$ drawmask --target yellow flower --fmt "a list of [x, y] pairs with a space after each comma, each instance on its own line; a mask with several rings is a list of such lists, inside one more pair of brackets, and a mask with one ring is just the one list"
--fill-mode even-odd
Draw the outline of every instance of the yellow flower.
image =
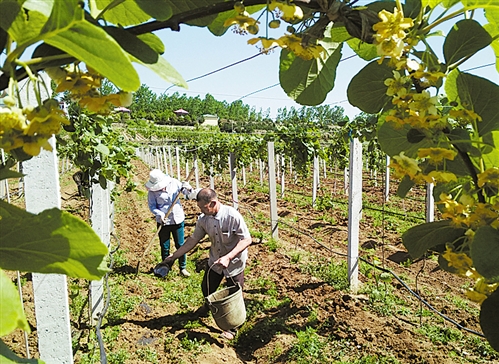
[[28, 112], [26, 116], [29, 121], [29, 124], [25, 134], [31, 136], [37, 135], [41, 136], [48, 137], [59, 132], [61, 124], [69, 124], [68, 120], [64, 117], [64, 112], [60, 109], [57, 101], [53, 99], [48, 99], [41, 105]]
[[472, 267], [473, 262], [469, 256], [464, 253], [455, 253], [451, 247], [447, 246], [445, 253], [442, 254], [442, 257], [448, 261], [448, 265], [456, 269], [456, 273], [462, 276], [466, 276], [466, 274]]
[[455, 156], [458, 155], [456, 151], [444, 148], [420, 148], [418, 151], [418, 158], [429, 158], [431, 163], [435, 165], [441, 163], [445, 159], [450, 160], [454, 160]]
[[470, 288], [467, 292], [466, 290], [466, 296], [472, 301], [482, 304], [483, 302], [487, 297], [487, 296], [481, 293], [479, 293], [471, 289]]
[[380, 61], [382, 61], [385, 56], [397, 59], [401, 58], [404, 52], [404, 44], [402, 40], [397, 38], [391, 38], [378, 42], [376, 46], [378, 55], [383, 56]]
[[437, 110], [436, 106], [438, 102], [437, 96], [431, 96], [429, 92], [423, 91], [424, 92], [414, 94], [412, 102], [409, 103], [409, 108], [420, 115], [437, 115]]
[[499, 168], [497, 167], [492, 167], [477, 175], [478, 179], [478, 185], [479, 187], [483, 187], [486, 183], [490, 186], [492, 187], [499, 188]]
[[470, 214], [469, 218], [470, 224], [474, 227], [478, 227], [487, 225], [491, 224], [496, 221], [499, 216], [497, 212], [493, 210], [491, 204], [477, 203], [474, 211]]
[[414, 26], [413, 18], [404, 18], [404, 14], [395, 7], [393, 14], [385, 10], [381, 10], [378, 14], [381, 21], [373, 25], [373, 30], [377, 32], [376, 37], [379, 39], [388, 39], [393, 37], [403, 39], [406, 35], [405, 30], [410, 28]]
[[415, 177], [418, 172], [422, 172], [418, 165], [416, 160], [413, 159], [406, 156], [404, 152], [401, 152], [398, 156], [394, 156], [393, 158], [396, 162], [394, 166], [395, 169], [398, 169], [399, 172], [402, 172], [408, 175], [411, 179]]
[[453, 117], [454, 118], [463, 120], [468, 122], [477, 121], [482, 121], [482, 119], [479, 115], [472, 111], [467, 109], [461, 109], [455, 110], [457, 109], [453, 109], [449, 111], [449, 115]]
[[248, 15], [241, 15], [241, 14], [232, 18], [228, 18], [224, 23], [224, 27], [229, 27], [233, 25], [237, 25], [237, 32], [243, 34], [247, 32], [249, 32], [252, 34], [257, 34], [253, 32], [256, 27], [256, 33], [258, 30], [258, 24], [257, 20], [253, 18]]
[[455, 174], [450, 172], [438, 171], [432, 171], [426, 175], [422, 176], [427, 183], [432, 183], [436, 184], [439, 182], [447, 183], [451, 181], [457, 181], [457, 178]]
[[19, 130], [21, 131], [26, 129], [27, 125], [25, 117], [22, 112], [22, 110], [16, 107], [0, 107], [0, 135], [12, 129]]
[[276, 0], [272, 0], [267, 8], [271, 11], [274, 11], [277, 7], [281, 11], [282, 15], [281, 14], [281, 19], [287, 22], [292, 22], [296, 20], [299, 20], [303, 18], [303, 10], [299, 7], [293, 4], [288, 4], [288, 2], [281, 2]]
[[439, 81], [443, 78], [445, 77], [445, 73], [441, 72], [424, 70], [422, 66], [420, 66], [420, 68], [411, 74], [412, 77], [419, 80], [421, 85], [424, 86], [436, 86], [438, 82]]
[[386, 93], [389, 96], [395, 96], [393, 95], [402, 96], [406, 96], [411, 80], [408, 76], [402, 76], [399, 72], [394, 70], [393, 72], [394, 78], [387, 78], [384, 82], [385, 85], [388, 86]]
[[297, 56], [305, 60], [310, 60], [314, 58], [320, 58], [324, 51], [326, 50], [320, 45], [311, 44], [305, 45], [302, 44], [302, 38], [293, 34], [288, 35], [284, 35], [275, 41], [283, 48], [287, 48]]
[[259, 42], [263, 43], [262, 44], [263, 49], [267, 51], [268, 50], [277, 46], [280, 46], [280, 41], [272, 38], [258, 37], [257, 38], [253, 38], [248, 40], [247, 43], [253, 45]]

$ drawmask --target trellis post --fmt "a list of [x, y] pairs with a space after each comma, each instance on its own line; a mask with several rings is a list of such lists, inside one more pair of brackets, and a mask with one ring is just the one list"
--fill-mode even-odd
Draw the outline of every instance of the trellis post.
[[[109, 248], [110, 244], [110, 234], [112, 226], [112, 215], [110, 193], [111, 188], [113, 184], [107, 180], [108, 188], [104, 190], [99, 183], [93, 183], [91, 187], [90, 210], [90, 218], [92, 227], [105, 245]], [[101, 280], [95, 280], [90, 282], [90, 303], [89, 307], [91, 320], [93, 325], [96, 325], [100, 316], [103, 312], [104, 306], [104, 282], [102, 278]]]
[[348, 233], [348, 275], [351, 292], [357, 293], [359, 286], [358, 276], [359, 264], [359, 256], [358, 252], [359, 240], [359, 224], [361, 216], [362, 204], [362, 146], [358, 139], [356, 138], [350, 141], [350, 148], [349, 173], [350, 175], [349, 182]]
[[389, 197], [390, 185], [390, 167], [389, 169], [390, 161], [390, 156], [387, 155], [386, 157], [385, 182], [385, 189], [384, 193], [385, 201], [388, 201]]
[[275, 159], [274, 156], [274, 142], [268, 142], [268, 167], [269, 183], [270, 205], [271, 226], [272, 238], [276, 240], [278, 239], [278, 218], [277, 207], [276, 184]]
[[177, 145], [175, 148], [176, 157], [177, 173], [177, 179], [180, 180], [181, 180], [180, 163], [179, 148]]
[[[48, 274], [32, 273], [36, 321], [40, 359], [48, 363], [73, 363], [71, 332], [69, 316], [69, 307], [66, 275], [58, 274]], [[61, 208], [59, 178], [55, 139], [52, 135], [49, 141], [54, 151], [41, 150], [40, 154], [24, 163], [25, 183], [25, 191], [26, 211], [37, 214], [49, 208]]]
[[229, 154], [229, 163], [230, 175], [232, 187], [232, 193], [233, 207], [238, 210], [238, 189], [237, 185], [236, 164], [236, 158], [235, 153], [231, 152]]
[[316, 203], [317, 193], [318, 183], [319, 177], [318, 179], [319, 170], [319, 166], [318, 157], [314, 155], [313, 162], [313, 179], [312, 198], [312, 206], [315, 207]]
[[434, 202], [433, 193], [434, 185], [431, 183], [427, 183], [426, 186], [426, 222], [433, 222], [434, 220]]

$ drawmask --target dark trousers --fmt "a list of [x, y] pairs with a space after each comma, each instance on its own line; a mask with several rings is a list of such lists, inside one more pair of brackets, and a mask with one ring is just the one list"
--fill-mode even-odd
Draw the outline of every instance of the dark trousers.
[[[160, 230], [158, 234], [160, 242], [161, 254], [163, 260], [170, 255], [170, 240], [172, 235], [177, 250], [184, 244], [184, 222], [181, 223], [174, 225], [163, 225]], [[186, 269], [186, 256], [184, 253], [178, 260], [180, 269]]]
[[[206, 297], [217, 290], [220, 285], [222, 280], [225, 276], [223, 274], [219, 274], [214, 271], [207, 265], [201, 286], [202, 292], [204, 297]], [[240, 274], [226, 279], [226, 286], [228, 287], [235, 286], [238, 282], [242, 290], [244, 287], [244, 269]]]

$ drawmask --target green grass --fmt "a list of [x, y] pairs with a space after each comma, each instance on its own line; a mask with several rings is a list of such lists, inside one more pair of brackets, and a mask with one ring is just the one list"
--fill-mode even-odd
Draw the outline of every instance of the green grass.
[[434, 343], [444, 344], [455, 343], [460, 342], [463, 338], [463, 333], [457, 329], [450, 327], [442, 327], [429, 324], [424, 324], [419, 327], [415, 331], [427, 337]]
[[311, 327], [307, 327], [304, 331], [295, 331], [296, 338], [289, 353], [290, 358], [296, 361], [297, 364], [323, 363], [325, 358], [323, 352], [326, 345], [324, 338], [317, 334], [316, 330]]
[[323, 259], [318, 259], [314, 260], [311, 260], [307, 263], [303, 263], [300, 267], [303, 272], [314, 276], [321, 279], [338, 290], [348, 290], [349, 285], [348, 276], [347, 262], [345, 261], [338, 262], [332, 261], [327, 261]]

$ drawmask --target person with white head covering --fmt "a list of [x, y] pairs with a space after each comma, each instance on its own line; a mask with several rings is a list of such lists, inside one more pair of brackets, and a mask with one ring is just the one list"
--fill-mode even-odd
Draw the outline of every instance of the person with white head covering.
[[[192, 188], [188, 182], [181, 182], [157, 169], [150, 170], [149, 180], [145, 185], [148, 191], [148, 204], [150, 211], [154, 214], [159, 229], [158, 234], [160, 242], [161, 256], [163, 260], [170, 255], [170, 240], [172, 236], [177, 250], [184, 244], [184, 223], [185, 215], [179, 198], [167, 217], [166, 214], [179, 193], [183, 193], [187, 195], [192, 192]], [[185, 253], [179, 259], [180, 274], [185, 277], [191, 276], [186, 267], [187, 260]]]

